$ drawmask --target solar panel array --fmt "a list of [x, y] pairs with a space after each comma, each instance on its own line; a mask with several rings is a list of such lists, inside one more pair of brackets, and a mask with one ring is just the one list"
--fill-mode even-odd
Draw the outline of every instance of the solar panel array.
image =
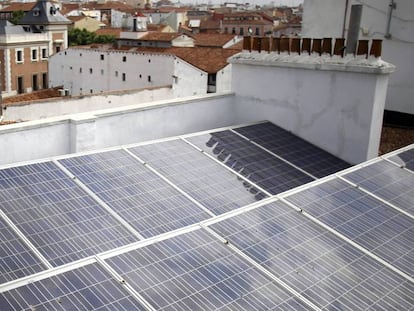
[[349, 166], [344, 162], [270, 123], [229, 128], [98, 152], [68, 156], [31, 164], [0, 168], [0, 310], [317, 310], [321, 309], [344, 310], [414, 310], [414, 245], [413, 180], [414, 146], [318, 180]]

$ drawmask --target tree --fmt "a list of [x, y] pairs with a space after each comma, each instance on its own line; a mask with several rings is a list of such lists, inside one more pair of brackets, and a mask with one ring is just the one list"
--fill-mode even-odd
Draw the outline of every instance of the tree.
[[11, 16], [10, 22], [16, 25], [17, 24], [18, 24], [21, 19], [22, 19], [25, 14], [26, 13], [22, 10], [16, 10], [18, 11], [13, 11], [12, 14], [12, 18]]
[[68, 42], [69, 46], [84, 45], [86, 45], [94, 43], [112, 43], [115, 41], [115, 37], [110, 35], [96, 35], [96, 33], [89, 31], [85, 29], [73, 28], [68, 31]]

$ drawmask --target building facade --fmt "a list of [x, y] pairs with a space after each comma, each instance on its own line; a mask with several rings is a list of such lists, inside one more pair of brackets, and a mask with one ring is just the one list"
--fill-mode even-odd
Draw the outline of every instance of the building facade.
[[49, 60], [50, 87], [62, 86], [71, 95], [97, 94], [115, 90], [128, 90], [160, 87], [170, 85], [174, 90], [175, 96], [186, 96], [207, 93], [207, 78], [208, 74], [171, 54], [135, 52], [118, 50], [112, 50], [84, 48], [70, 48], [52, 56]]
[[50, 50], [48, 36], [44, 33], [35, 33], [25, 32], [21, 26], [16, 26], [4, 20], [0, 24], [0, 48], [1, 74], [1, 83], [2, 95], [6, 97], [22, 93], [32, 92], [36, 90], [48, 88], [48, 58]]

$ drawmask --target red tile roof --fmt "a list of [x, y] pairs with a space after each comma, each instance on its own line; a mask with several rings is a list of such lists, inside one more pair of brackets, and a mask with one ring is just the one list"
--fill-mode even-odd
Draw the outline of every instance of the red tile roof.
[[99, 35], [110, 35], [115, 37], [116, 38], [120, 38], [120, 34], [122, 31], [122, 29], [120, 28], [103, 28], [95, 31], [96, 34]]
[[[220, 70], [224, 68], [228, 64], [227, 59], [237, 53], [241, 51], [241, 47], [237, 49], [223, 49], [219, 48], [197, 47], [188, 47], [190, 48], [182, 47], [160, 48], [142, 47], [138, 47], [130, 48], [130, 46], [128, 50], [135, 51], [152, 53], [174, 55], [182, 59], [195, 67], [208, 73], [216, 73]], [[122, 50], [127, 49], [124, 46]]]
[[176, 32], [172, 33], [152, 32], [149, 32], [149, 33], [145, 35], [138, 40], [143, 41], [164, 41], [169, 42], [182, 35]]
[[14, 2], [16, 3], [11, 3], [11, 4], [1, 9], [0, 12], [7, 12], [22, 11], [27, 12], [31, 10], [36, 4], [36, 2], [30, 2], [22, 3]]
[[213, 47], [222, 47], [227, 43], [234, 39], [236, 35], [228, 34], [212, 34], [203, 33], [199, 34], [193, 34], [192, 37], [195, 38], [196, 42], [195, 41], [196, 46]]

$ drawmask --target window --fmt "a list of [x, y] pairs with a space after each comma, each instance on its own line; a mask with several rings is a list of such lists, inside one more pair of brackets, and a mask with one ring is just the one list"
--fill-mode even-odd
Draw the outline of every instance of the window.
[[42, 85], [43, 89], [47, 89], [48, 87], [48, 82], [47, 73], [42, 73]]
[[40, 9], [39, 8], [35, 8], [34, 10], [33, 8], [33, 16], [40, 16]]
[[100, 73], [101, 71], [101, 75], [104, 75], [104, 69], [101, 69]]
[[100, 60], [104, 60], [104, 54], [100, 54]]
[[32, 75], [32, 90], [35, 91], [39, 89], [38, 82], [38, 78], [37, 74], [33, 74], [35, 75]]
[[115, 71], [115, 77], [118, 77], [118, 71]]
[[42, 47], [41, 50], [41, 59], [44, 60], [48, 58], [47, 48]]
[[126, 73], [122, 73], [122, 81], [126, 81]]
[[259, 27], [256, 27], [255, 35], [257, 35], [258, 36], [260, 32], [260, 31]]
[[244, 28], [242, 27], [240, 27], [240, 35], [243, 36], [244, 34]]
[[234, 26], [232, 29], [232, 34], [236, 34], [236, 28]]
[[21, 49], [17, 49], [16, 52], [16, 63], [23, 63], [24, 61], [23, 54], [23, 50]]
[[93, 73], [93, 69], [91, 68], [89, 68], [90, 75], [91, 74]]
[[151, 83], [151, 76], [149, 74], [147, 78], [149, 83], [150, 81]]
[[92, 94], [93, 93], [93, 89], [90, 89], [90, 93]]
[[228, 27], [225, 27], [224, 29], [224, 33], [227, 34], [228, 32]]
[[148, 62], [151, 63], [151, 59], [148, 59]]
[[59, 53], [61, 48], [60, 45], [57, 45], [55, 51], [57, 52], [55, 53]]
[[79, 73], [82, 73], [82, 67], [79, 68]]
[[125, 62], [126, 62], [126, 58], [127, 60], [126, 56], [123, 56], [122, 61]]
[[31, 48], [31, 61], [38, 61], [38, 55], [37, 51], [38, 52], [37, 48]]
[[18, 94], [20, 94], [24, 93], [24, 85], [23, 78], [24, 77], [20, 76], [18, 77], [17, 78], [17, 90]]

